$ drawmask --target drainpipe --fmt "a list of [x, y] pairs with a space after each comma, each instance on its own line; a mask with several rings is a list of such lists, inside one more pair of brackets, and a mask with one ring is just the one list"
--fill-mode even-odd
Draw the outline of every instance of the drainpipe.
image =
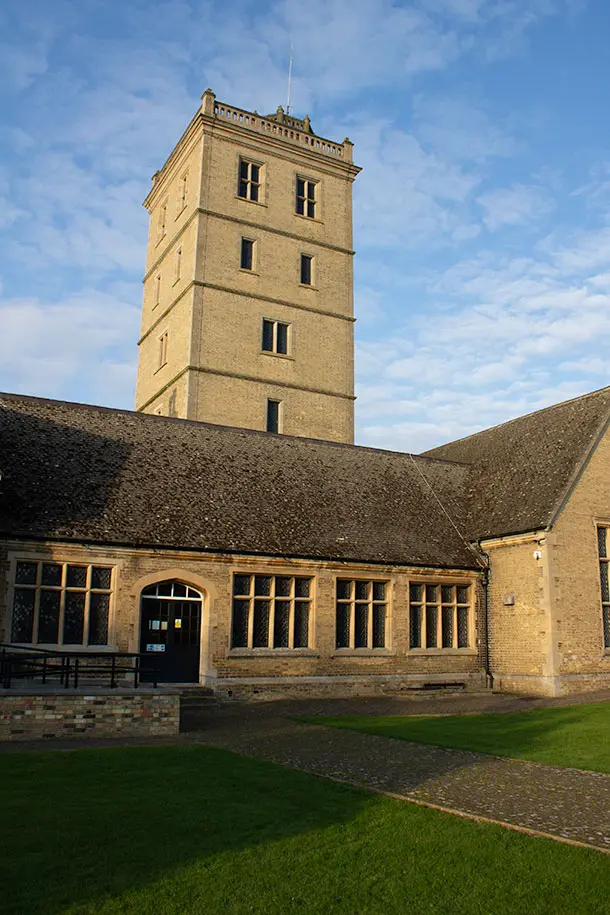
[[484, 627], [485, 649], [484, 662], [487, 687], [491, 690], [493, 689], [494, 679], [491, 668], [490, 653], [489, 624], [489, 588], [490, 568], [489, 555], [481, 551], [485, 564], [485, 568], [482, 581], [483, 585], [483, 595], [484, 611], [483, 615], [484, 621]]

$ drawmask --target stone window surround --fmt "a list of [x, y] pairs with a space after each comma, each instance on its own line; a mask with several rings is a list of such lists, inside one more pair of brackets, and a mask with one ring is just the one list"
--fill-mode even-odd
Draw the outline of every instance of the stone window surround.
[[[311, 221], [320, 221], [320, 215], [322, 208], [322, 202], [321, 181], [317, 178], [312, 177], [301, 173], [296, 173], [294, 183], [294, 213], [297, 217]], [[312, 200], [314, 213], [311, 215], [304, 211], [310, 207], [306, 206], [307, 202]], [[299, 194], [299, 182], [304, 182], [304, 199]], [[314, 188], [313, 197], [308, 196], [309, 186]], [[303, 206], [304, 212], [300, 214], [299, 209], [301, 199], [303, 199]]]
[[[315, 617], [317, 577], [312, 570], [283, 570], [275, 568], [246, 568], [236, 567], [231, 570], [231, 606], [227, 657], [268, 657], [287, 656], [291, 657], [306, 656], [318, 656], [315, 646]], [[251, 579], [249, 600], [250, 604], [248, 629], [249, 628], [248, 642], [253, 640], [253, 621], [252, 606], [254, 599], [254, 580], [256, 576], [273, 578], [270, 613], [268, 627], [271, 641], [273, 637], [273, 619], [275, 595], [275, 578], [305, 579], [309, 581], [309, 597], [304, 599], [308, 604], [308, 645], [300, 647], [275, 647], [271, 645], [256, 647], [236, 647], [232, 646], [233, 634], [233, 621], [234, 581], [237, 576], [245, 576]], [[294, 622], [295, 588], [293, 583], [291, 591], [290, 619], [292, 623], [292, 630], [289, 635], [291, 641], [294, 634]]]
[[[111, 590], [99, 589], [100, 593], [109, 593], [108, 626], [107, 644], [99, 645], [88, 645], [84, 639], [82, 644], [62, 645], [60, 632], [60, 643], [19, 642], [14, 644], [37, 647], [45, 647], [58, 650], [65, 646], [66, 650], [90, 651], [95, 653], [116, 651], [116, 646], [113, 641], [115, 618], [115, 604], [119, 580], [121, 564], [115, 556], [106, 555], [102, 550], [99, 554], [70, 555], [69, 550], [62, 550], [61, 556], [38, 551], [29, 553], [22, 549], [8, 552], [8, 586], [6, 590], [6, 614], [7, 626], [6, 641], [10, 641], [15, 589], [22, 586], [15, 584], [17, 564], [23, 562], [39, 564], [43, 563], [92, 567], [111, 568]], [[33, 622], [32, 635], [35, 636], [38, 613], [37, 606]], [[88, 595], [95, 589], [88, 588], [84, 589]], [[90, 582], [90, 571], [86, 580]], [[41, 590], [38, 584], [35, 589]], [[87, 631], [85, 626], [84, 636]]]
[[[361, 656], [367, 654], [371, 656], [376, 656], [381, 653], [392, 653], [392, 630], [391, 599], [393, 582], [391, 578], [380, 577], [373, 575], [362, 575], [350, 574], [347, 569], [344, 574], [339, 573], [335, 575], [334, 582], [335, 624], [335, 645], [334, 652], [337, 657], [346, 655]], [[355, 604], [364, 602], [369, 605], [367, 628], [367, 646], [355, 647]], [[338, 647], [336, 636], [337, 609], [339, 603], [346, 604], [350, 607], [350, 617], [348, 625], [350, 645]], [[373, 609], [375, 604], [384, 606], [385, 610], [384, 625], [384, 646], [373, 647]], [[339, 581], [354, 583], [353, 597], [343, 600], [338, 597], [338, 585]], [[370, 597], [365, 601], [359, 601], [356, 596], [356, 585], [363, 582], [370, 584]], [[374, 584], [384, 584], [384, 598], [381, 600], [374, 597]]]
[[[260, 353], [266, 355], [286, 359], [290, 359], [294, 360], [293, 350], [294, 340], [294, 331], [292, 323], [286, 321], [268, 317], [263, 315], [262, 320], [263, 335], [265, 322], [273, 325], [273, 338], [272, 349], [263, 349], [263, 340], [261, 340], [261, 346]], [[277, 352], [277, 328], [279, 325], [286, 326], [287, 349], [287, 353]]]
[[[263, 161], [247, 156], [239, 154], [237, 157], [237, 189], [235, 195], [236, 199], [252, 204], [261, 205], [265, 205], [265, 189], [266, 185], [265, 164]], [[253, 183], [251, 177], [251, 166], [256, 166], [259, 170], [258, 181], [254, 182], [258, 190], [256, 200], [250, 196]], [[248, 167], [248, 179], [241, 179], [242, 163], [245, 163]], [[245, 196], [239, 193], [242, 180], [246, 180], [247, 188]]]
[[[409, 628], [409, 640], [408, 655], [429, 657], [435, 655], [476, 655], [478, 651], [476, 644], [476, 581], [455, 576], [445, 576], [439, 575], [434, 577], [410, 576], [407, 582], [407, 616]], [[468, 618], [468, 646], [463, 648], [438, 646], [432, 647], [410, 647], [411, 591], [411, 585], [434, 586], [469, 587]], [[422, 641], [424, 641], [425, 628], [422, 626]], [[440, 632], [441, 622], [439, 618], [437, 632]], [[442, 600], [435, 605], [441, 608]], [[416, 605], [425, 607], [425, 600], [423, 604], [416, 603]], [[457, 640], [457, 631], [455, 635]]]
[[[598, 554], [598, 562], [600, 570], [599, 582], [600, 586], [601, 627], [602, 647], [604, 655], [610, 655], [610, 559], [609, 551], [610, 541], [608, 534], [610, 527], [609, 522], [595, 522]], [[607, 621], [606, 627], [604, 623], [605, 617]], [[605, 532], [602, 538], [601, 531]], [[605, 574], [602, 570], [605, 565]]]

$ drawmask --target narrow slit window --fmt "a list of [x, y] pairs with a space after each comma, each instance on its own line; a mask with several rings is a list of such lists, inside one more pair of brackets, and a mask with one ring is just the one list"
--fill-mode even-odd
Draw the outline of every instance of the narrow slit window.
[[159, 369], [167, 363], [168, 345], [168, 340], [169, 334], [166, 330], [159, 338]]
[[254, 256], [254, 241], [247, 238], [241, 238], [241, 244], [240, 267], [245, 270], [251, 271], [253, 270]]
[[179, 203], [179, 214], [186, 207], [187, 203], [188, 173], [185, 173], [180, 180]]
[[179, 247], [176, 251], [175, 255], [174, 272], [174, 283], [178, 282], [180, 278], [181, 274], [182, 251], [182, 247]]
[[281, 402], [277, 400], [267, 399], [266, 431], [272, 433], [280, 433], [280, 412]]
[[301, 254], [300, 261], [300, 280], [301, 284], [310, 286], [312, 283], [312, 277], [313, 257], [306, 254]]
[[165, 236], [166, 232], [167, 210], [167, 203], [164, 203], [161, 207], [159, 211], [158, 232], [158, 236], [157, 240], [159, 241]]
[[162, 274], [158, 273], [155, 279], [155, 283], [154, 300], [153, 307], [158, 306], [160, 302], [161, 292], [161, 275]]

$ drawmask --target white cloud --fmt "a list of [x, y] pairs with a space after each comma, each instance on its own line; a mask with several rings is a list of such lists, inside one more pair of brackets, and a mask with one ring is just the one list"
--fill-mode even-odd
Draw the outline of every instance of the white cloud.
[[18, 299], [0, 300], [0, 324], [3, 330], [0, 340], [0, 390], [17, 390], [21, 393], [63, 397], [75, 386], [79, 392], [79, 399], [125, 404], [133, 401], [137, 336], [140, 316], [139, 310], [113, 295], [106, 295], [90, 290], [54, 303], [43, 303], [34, 299]]
[[497, 188], [484, 193], [477, 198], [477, 202], [484, 210], [483, 222], [490, 231], [495, 231], [506, 226], [519, 226], [530, 225], [538, 222], [547, 216], [552, 211], [554, 203], [549, 193], [544, 188], [528, 185], [518, 184], [508, 188]]

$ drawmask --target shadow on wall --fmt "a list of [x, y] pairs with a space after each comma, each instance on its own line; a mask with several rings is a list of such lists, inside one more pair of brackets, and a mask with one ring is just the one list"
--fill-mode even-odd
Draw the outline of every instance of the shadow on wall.
[[105, 512], [117, 478], [132, 448], [123, 442], [28, 413], [4, 407], [0, 411], [0, 468], [2, 475], [0, 486], [0, 534], [7, 536], [29, 536], [74, 539], [78, 537], [77, 527], [83, 520], [94, 519], [102, 531]]

